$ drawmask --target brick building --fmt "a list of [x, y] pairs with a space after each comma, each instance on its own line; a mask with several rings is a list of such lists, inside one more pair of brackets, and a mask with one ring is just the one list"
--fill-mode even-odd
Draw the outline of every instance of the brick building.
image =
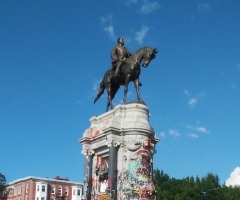
[[81, 200], [82, 198], [82, 194], [83, 184], [78, 182], [72, 182], [67, 178], [65, 179], [58, 176], [53, 179], [29, 176], [24, 178], [18, 179], [9, 183], [6, 188], [4, 192], [4, 196], [0, 197], [0, 199], [9, 200]]

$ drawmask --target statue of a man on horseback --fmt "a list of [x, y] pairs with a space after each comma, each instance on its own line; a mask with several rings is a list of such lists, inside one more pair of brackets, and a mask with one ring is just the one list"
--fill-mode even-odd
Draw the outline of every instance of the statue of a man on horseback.
[[124, 45], [124, 39], [121, 37], [120, 37], [117, 39], [118, 45], [113, 48], [111, 53], [112, 65], [113, 70], [115, 70], [115, 76], [120, 76], [120, 71], [123, 63], [127, 61], [125, 60], [130, 57], [132, 55]]
[[[107, 106], [106, 111], [109, 107], [113, 108], [112, 100], [120, 87], [120, 86], [124, 86], [124, 95], [123, 102], [126, 103], [126, 97], [128, 90], [128, 86], [129, 82], [134, 82], [134, 84], [138, 101], [142, 101], [139, 90], [140, 83], [139, 78], [141, 71], [141, 66], [145, 68], [148, 66], [152, 59], [154, 59], [157, 53], [156, 48], [144, 47], [140, 49], [132, 55], [127, 49], [124, 45], [124, 40], [121, 36], [118, 40], [118, 45], [114, 47], [111, 54], [112, 62], [112, 68], [106, 71], [102, 80], [97, 94], [94, 100], [94, 104], [104, 92], [105, 88], [107, 91]], [[115, 76], [112, 75], [115, 69]]]

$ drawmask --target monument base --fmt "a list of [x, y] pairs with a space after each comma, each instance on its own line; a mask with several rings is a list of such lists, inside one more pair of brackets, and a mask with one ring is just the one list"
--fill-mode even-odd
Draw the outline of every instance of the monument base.
[[112, 110], [101, 115], [92, 117], [90, 120], [91, 124], [89, 129], [84, 132], [83, 137], [79, 141], [82, 145], [82, 152], [85, 156], [84, 185], [84, 192], [86, 199], [155, 199], [155, 189], [152, 178], [153, 172], [153, 155], [155, 152], [155, 144], [160, 140], [155, 137], [154, 129], [149, 125], [149, 110], [145, 104], [137, 102], [133, 102], [131, 103], [117, 106]]

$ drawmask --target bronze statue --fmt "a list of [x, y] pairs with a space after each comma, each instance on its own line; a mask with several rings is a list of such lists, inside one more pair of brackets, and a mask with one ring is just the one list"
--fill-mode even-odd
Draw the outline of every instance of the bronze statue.
[[136, 91], [138, 100], [142, 101], [140, 96], [139, 87], [139, 78], [141, 70], [140, 68], [141, 62], [143, 67], [147, 67], [151, 61], [153, 59], [154, 59], [157, 53], [157, 50], [153, 48], [149, 47], [140, 48], [137, 52], [132, 55], [122, 63], [122, 67], [120, 67], [119, 76], [115, 77], [115, 74], [112, 68], [106, 71], [104, 75], [103, 79], [100, 84], [100, 87], [94, 101], [95, 104], [96, 102], [104, 92], [104, 91], [106, 87], [108, 95], [107, 98], [108, 98], [106, 111], [108, 111], [109, 107], [113, 108], [112, 101], [116, 93], [122, 84], [123, 86], [124, 84], [124, 96], [123, 100], [125, 104], [126, 102], [126, 95], [128, 90], [128, 86], [129, 82], [133, 81], [135, 86]]
[[111, 53], [112, 65], [114, 71], [115, 69], [115, 76], [119, 76], [120, 75], [119, 72], [123, 63], [127, 61], [125, 60], [131, 56], [131, 54], [128, 50], [124, 45], [124, 39], [121, 37], [120, 37], [117, 39], [118, 45], [113, 48]]

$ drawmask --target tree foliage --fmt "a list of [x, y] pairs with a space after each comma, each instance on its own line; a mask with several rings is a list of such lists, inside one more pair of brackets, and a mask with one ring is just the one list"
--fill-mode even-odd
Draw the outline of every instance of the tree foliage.
[[6, 188], [6, 178], [1, 172], [0, 174], [0, 200], [2, 198], [3, 200], [2, 196], [3, 197], [5, 186]]
[[207, 175], [201, 178], [197, 177], [196, 178], [192, 177], [188, 177], [181, 179], [171, 178], [169, 175], [158, 169], [156, 169], [153, 174], [154, 182], [157, 192], [156, 200], [161, 200], [236, 200], [240, 199], [240, 187], [227, 187], [219, 183], [219, 177], [211, 173], [207, 174]]
[[4, 188], [6, 184], [6, 178], [1, 172], [0, 175], [0, 190], [1, 192]]

